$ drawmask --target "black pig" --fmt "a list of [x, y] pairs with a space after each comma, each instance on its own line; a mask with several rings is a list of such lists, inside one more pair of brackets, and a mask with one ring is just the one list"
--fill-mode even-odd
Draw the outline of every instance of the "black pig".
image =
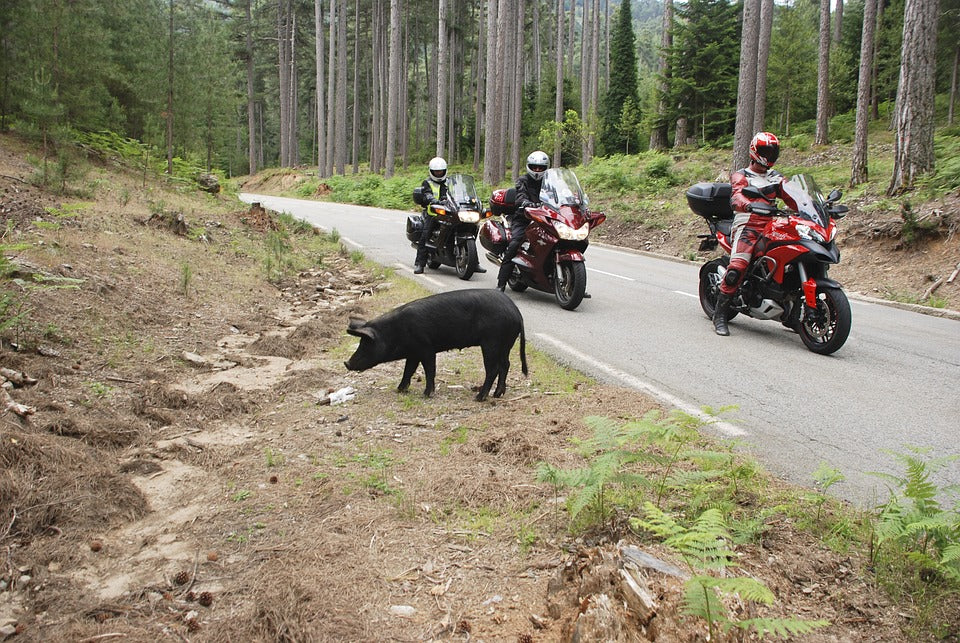
[[436, 356], [438, 352], [474, 346], [481, 346], [486, 378], [475, 399], [482, 401], [486, 399], [495, 378], [499, 377], [493, 397], [501, 397], [505, 391], [511, 349], [519, 335], [522, 372], [528, 374], [525, 353], [525, 339], [522, 314], [510, 298], [494, 289], [469, 289], [440, 293], [404, 304], [371, 321], [351, 318], [347, 332], [360, 338], [360, 345], [345, 365], [348, 370], [362, 371], [383, 363], [403, 359], [407, 360], [397, 391], [406, 391], [419, 364], [423, 364], [426, 381], [425, 396], [430, 396], [435, 390]]

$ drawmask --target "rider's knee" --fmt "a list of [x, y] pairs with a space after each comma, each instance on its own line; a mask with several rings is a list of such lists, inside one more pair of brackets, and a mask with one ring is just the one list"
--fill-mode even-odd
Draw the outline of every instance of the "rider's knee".
[[729, 268], [726, 272], [724, 276], [724, 283], [729, 287], [734, 288], [739, 285], [740, 279], [742, 273], [738, 269], [734, 268]]

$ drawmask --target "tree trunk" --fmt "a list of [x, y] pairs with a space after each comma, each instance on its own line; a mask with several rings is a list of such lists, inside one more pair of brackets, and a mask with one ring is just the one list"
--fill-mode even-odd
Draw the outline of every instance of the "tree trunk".
[[[344, 175], [347, 155], [347, 133], [348, 129], [347, 108], [348, 85], [347, 80], [347, 34], [348, 6], [346, 0], [343, 0], [338, 16], [338, 34], [337, 81], [336, 117], [335, 162], [338, 174]], [[294, 131], [294, 148], [296, 151], [296, 135]]]
[[487, 0], [486, 76], [487, 84], [485, 107], [486, 111], [484, 130], [484, 181], [492, 185], [496, 184], [503, 176], [496, 176], [496, 149], [500, 144], [502, 137], [499, 128], [500, 119], [498, 110], [502, 102], [497, 83], [498, 70], [497, 39], [497, 27], [499, 0]]
[[359, 121], [358, 114], [360, 89], [359, 84], [360, 52], [359, 53], [360, 31], [360, 0], [355, 0], [355, 26], [353, 91], [352, 127], [351, 125], [352, 134], [351, 138], [352, 152], [353, 174], [359, 173]]
[[658, 60], [658, 77], [657, 82], [658, 88], [657, 115], [651, 132], [649, 146], [650, 150], [662, 150], [667, 148], [668, 142], [666, 111], [666, 96], [669, 89], [669, 77], [670, 71], [667, 53], [672, 46], [672, 30], [673, 4], [672, 0], [664, 0], [664, 12], [662, 26], [660, 52]]
[[[168, 56], [168, 81], [166, 123], [167, 174], [172, 176], [173, 170], [173, 118], [174, 52], [174, 1], [170, 0], [169, 5], [169, 33]], [[46, 159], [46, 152], [43, 157]]]
[[749, 162], [749, 143], [753, 135], [752, 127], [754, 122], [759, 32], [759, 20], [760, 0], [744, 0], [737, 105], [734, 146], [733, 170], [743, 167]]
[[843, 0], [836, 0], [836, 7], [834, 16], [833, 35], [833, 42], [839, 46], [842, 38], [842, 20], [844, 7]]
[[758, 44], [757, 73], [753, 128], [755, 133], [765, 130], [765, 118], [767, 75], [771, 40], [774, 6], [773, 0], [761, 0], [760, 9], [760, 28]]
[[317, 154], [318, 176], [325, 177], [326, 157], [325, 102], [325, 88], [324, 31], [322, 5], [322, 0], [315, 0], [314, 6], [315, 22], [315, 44], [316, 80], [316, 110], [317, 132]]
[[513, 71], [513, 101], [512, 130], [511, 134], [513, 151], [511, 162], [513, 180], [516, 181], [520, 174], [522, 153], [520, 146], [521, 140], [522, 106], [524, 79], [524, 41], [523, 37], [524, 31], [523, 27], [525, 19], [525, 0], [517, 0], [515, 22], [515, 67]]
[[387, 126], [385, 153], [385, 177], [390, 178], [394, 175], [397, 120], [399, 113], [398, 99], [399, 95], [400, 63], [400, 0], [390, 0], [390, 30], [388, 64], [388, 75]]
[[[581, 118], [585, 125], [588, 121], [590, 106], [590, 89], [591, 84], [590, 75], [592, 64], [590, 59], [592, 38], [590, 32], [592, 6], [592, 0], [583, 0], [583, 13], [581, 29], [581, 61], [580, 78], [581, 84]], [[589, 163], [587, 138], [585, 136], [581, 141], [581, 164]]]
[[256, 140], [255, 99], [254, 51], [253, 42], [252, 0], [247, 0], [245, 8], [247, 28], [245, 39], [247, 87], [247, 118], [248, 140], [248, 171], [251, 175], [256, 173], [258, 168], [256, 156]]
[[477, 30], [479, 34], [476, 59], [477, 71], [477, 77], [475, 103], [475, 117], [474, 150], [473, 169], [476, 173], [479, 169], [483, 127], [485, 116], [484, 106], [486, 102], [486, 63], [484, 43], [486, 42], [486, 21], [482, 3], [478, 15], [478, 26]]
[[540, 1], [537, 0], [532, 3], [533, 7], [532, 26], [533, 79], [536, 84], [536, 90], [538, 97], [540, 93], [542, 81], [542, 62], [541, 49], [540, 26]]
[[868, 180], [867, 147], [869, 121], [871, 74], [872, 69], [877, 7], [879, 0], [865, 0], [862, 30], [855, 126], [855, 136], [853, 152], [850, 186], [855, 186]]
[[907, 0], [905, 8], [900, 73], [894, 119], [894, 172], [886, 194], [891, 196], [912, 188], [916, 179], [921, 175], [934, 170], [934, 151], [933, 147], [934, 123], [935, 60], [938, 14], [938, 0]]
[[329, 34], [327, 68], [326, 122], [326, 143], [324, 176], [333, 176], [334, 166], [335, 120], [335, 93], [334, 89], [336, 70], [336, 21], [338, 14], [337, 0], [330, 0], [329, 21]]
[[382, 64], [383, 58], [381, 49], [382, 27], [382, 13], [379, 0], [375, 0], [372, 13], [371, 42], [371, 77], [370, 82], [371, 104], [370, 127], [370, 172], [378, 173], [382, 167], [382, 160], [380, 132], [379, 126], [382, 100], [382, 94], [380, 90], [380, 79], [382, 75]]
[[954, 121], [955, 105], [957, 101], [958, 85], [958, 66], [960, 66], [960, 43], [955, 48], [955, 52], [951, 78], [951, 88], [949, 97], [948, 116], [948, 125], [952, 125]]
[[[563, 71], [564, 35], [564, 18], [565, 14], [564, 7], [564, 0], [557, 0], [556, 78], [555, 122], [562, 123], [564, 118], [563, 101], [564, 95], [563, 81], [564, 75]], [[560, 166], [561, 162], [561, 156], [562, 142], [558, 135], [554, 148], [554, 166]]]
[[[502, 178], [506, 175], [507, 143], [502, 137], [512, 131], [510, 125], [512, 113], [513, 99], [512, 84], [507, 76], [512, 76], [511, 56], [509, 55], [500, 56], [497, 68], [497, 81], [498, 95], [502, 97], [502, 106], [498, 107], [499, 123], [499, 130], [501, 134], [501, 143], [496, 150], [496, 176]], [[500, 0], [498, 11], [498, 29], [499, 33], [498, 52], [513, 52], [516, 33], [515, 4], [516, 0]], [[511, 150], [519, 142], [510, 140]]]
[[[878, 76], [878, 51], [879, 43], [876, 37], [874, 41], [873, 60], [873, 67], [871, 75], [871, 118], [875, 120], [879, 119], [879, 99]], [[883, 1], [878, 0], [877, 10], [876, 33], [880, 30], [884, 5]]]
[[447, 0], [439, 0], [439, 15], [437, 35], [438, 46], [437, 61], [437, 97], [436, 150], [436, 156], [444, 156], [444, 136], [446, 116], [446, 96], [447, 74], [449, 65], [447, 49]]
[[817, 93], [815, 145], [825, 145], [829, 142], [828, 133], [829, 109], [829, 71], [830, 49], [830, 0], [820, 0]]

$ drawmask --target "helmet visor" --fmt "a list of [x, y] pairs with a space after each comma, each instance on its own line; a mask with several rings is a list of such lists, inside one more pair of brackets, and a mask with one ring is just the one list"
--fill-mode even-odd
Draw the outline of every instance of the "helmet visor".
[[778, 145], [758, 145], [756, 148], [757, 155], [765, 160], [768, 166], [772, 166], [777, 160], [779, 156], [780, 150]]
[[547, 165], [539, 164], [529, 164], [528, 169], [533, 172], [541, 173], [547, 171]]
[[441, 179], [445, 177], [447, 172], [446, 169], [431, 169], [430, 172], [431, 176], [437, 179]]

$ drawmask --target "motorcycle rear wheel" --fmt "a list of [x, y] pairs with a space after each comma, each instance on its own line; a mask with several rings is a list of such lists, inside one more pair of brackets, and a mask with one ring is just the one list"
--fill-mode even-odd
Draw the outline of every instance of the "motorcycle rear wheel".
[[564, 310], [573, 310], [582, 302], [586, 288], [586, 269], [584, 263], [580, 261], [563, 261], [557, 267], [555, 281], [555, 295], [558, 303]]
[[829, 355], [841, 348], [850, 334], [852, 322], [851, 308], [847, 297], [841, 288], [827, 288], [819, 289], [816, 313], [809, 313], [805, 311], [804, 318], [798, 325], [796, 329], [806, 347], [812, 352], [823, 355]]
[[521, 280], [519, 269], [514, 263], [510, 274], [507, 283], [511, 290], [518, 292], [524, 292], [529, 286]]
[[469, 280], [474, 273], [478, 265], [478, 258], [475, 240], [467, 239], [465, 243], [456, 245], [454, 249], [456, 271], [460, 280]]
[[[722, 278], [719, 267], [726, 269], [729, 262], [729, 256], [724, 256], [706, 263], [700, 268], [699, 287], [699, 298], [702, 309], [708, 318], [713, 319], [720, 285]], [[727, 317], [728, 322], [738, 315], [738, 311], [730, 310]]]

